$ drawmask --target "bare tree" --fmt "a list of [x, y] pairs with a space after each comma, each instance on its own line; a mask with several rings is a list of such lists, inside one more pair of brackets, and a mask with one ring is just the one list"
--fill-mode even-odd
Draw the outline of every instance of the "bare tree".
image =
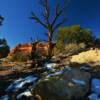
[[[66, 17], [65, 19], [62, 15], [64, 12], [66, 7], [67, 7], [69, 0], [62, 0], [62, 4], [59, 4], [58, 0], [54, 0], [56, 1], [54, 6], [54, 10], [51, 11], [50, 3], [49, 0], [40, 0], [39, 4], [41, 5], [42, 11], [42, 15], [44, 19], [45, 20], [40, 19], [33, 11], [32, 14], [30, 18], [32, 19], [43, 26], [47, 31], [45, 34], [48, 38], [49, 47], [49, 51], [48, 58], [51, 58], [52, 54], [53, 46], [52, 45], [52, 41], [55, 30], [59, 28], [60, 26], [66, 22]], [[54, 11], [54, 15], [52, 16], [51, 17], [52, 11]], [[59, 21], [60, 16], [62, 19]]]
[[5, 18], [0, 15], [0, 26], [1, 26], [4, 19]]

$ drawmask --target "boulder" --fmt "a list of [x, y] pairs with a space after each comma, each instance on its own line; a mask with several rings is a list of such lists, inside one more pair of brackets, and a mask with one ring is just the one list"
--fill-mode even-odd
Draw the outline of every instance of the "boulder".
[[37, 95], [39, 95], [42, 99], [43, 100], [74, 100], [83, 99], [88, 92], [89, 90], [89, 83], [91, 76], [88, 72], [83, 72], [77, 69], [66, 69], [64, 70], [59, 72], [53, 73], [55, 74], [47, 75], [50, 77], [46, 77], [40, 80], [37, 84], [32, 92], [34, 96]]

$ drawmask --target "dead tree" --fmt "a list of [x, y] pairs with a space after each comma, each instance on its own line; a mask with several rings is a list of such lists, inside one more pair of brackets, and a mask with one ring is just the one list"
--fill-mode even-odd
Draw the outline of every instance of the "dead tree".
[[[56, 1], [54, 7], [55, 7], [54, 10], [54, 16], [53, 14], [52, 18], [50, 18], [52, 13], [50, 6], [49, 0], [40, 0], [40, 1], [39, 5], [40, 3], [42, 10], [42, 15], [44, 19], [45, 20], [41, 20], [33, 11], [30, 18], [32, 19], [43, 26], [47, 31], [46, 33], [45, 31], [45, 35], [46, 35], [48, 39], [49, 49], [48, 48], [49, 52], [48, 56], [49, 60], [52, 56], [52, 49], [53, 51], [52, 43], [53, 37], [55, 30], [57, 30], [60, 26], [66, 22], [66, 17], [65, 19], [62, 15], [65, 11], [65, 9], [67, 6], [69, 2], [69, 0], [62, 0], [62, 4], [59, 4], [58, 0], [54, 0]], [[62, 19], [59, 21], [60, 16]]]

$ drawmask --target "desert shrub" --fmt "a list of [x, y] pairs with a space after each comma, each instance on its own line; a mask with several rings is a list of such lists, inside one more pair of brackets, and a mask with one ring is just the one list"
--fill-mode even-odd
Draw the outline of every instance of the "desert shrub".
[[86, 45], [85, 43], [80, 43], [79, 46], [81, 49], [85, 49]]
[[59, 40], [61, 40], [63, 44], [75, 43], [79, 44], [80, 43], [85, 43], [87, 47], [90, 46], [91, 43], [92, 45], [95, 38], [92, 32], [90, 32], [92, 31], [86, 28], [81, 28], [81, 26], [79, 25], [74, 25], [72, 26], [61, 28], [58, 29], [55, 39], [56, 39], [58, 43]]
[[11, 59], [13, 61], [19, 61], [23, 62], [24, 61], [31, 60], [31, 54], [29, 53], [17, 53], [13, 55]]
[[86, 46], [84, 43], [77, 44], [75, 43], [71, 43], [64, 45], [60, 42], [59, 44], [59, 41], [54, 49], [54, 55], [58, 55], [59, 53], [71, 55], [69, 54], [76, 54], [84, 50]]
[[75, 54], [80, 52], [85, 49], [86, 45], [83, 43], [78, 44], [74, 43], [69, 43], [71, 44], [67, 44], [65, 47], [65, 49], [64, 53], [71, 54]]
[[54, 55], [56, 55], [60, 53], [70, 54], [71, 52], [71, 54], [78, 53], [84, 49], [85, 48], [91, 47], [91, 46], [93, 43], [95, 39], [94, 35], [93, 34], [89, 29], [85, 28], [81, 28], [81, 26], [79, 25], [75, 25], [71, 26], [62, 28], [59, 28], [55, 37], [55, 39], [57, 42], [56, 47], [54, 49]]
[[57, 54], [64, 52], [65, 48], [63, 44], [62, 45], [62, 41], [58, 41], [56, 45], [53, 50], [53, 54], [55, 55], [59, 55]]

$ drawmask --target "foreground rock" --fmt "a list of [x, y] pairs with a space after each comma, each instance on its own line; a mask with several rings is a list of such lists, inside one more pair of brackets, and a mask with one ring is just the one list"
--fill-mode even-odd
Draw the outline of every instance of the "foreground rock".
[[72, 100], [70, 99], [75, 100], [76, 98], [76, 100], [86, 97], [84, 96], [88, 93], [89, 89], [89, 85], [90, 77], [91, 77], [89, 73], [85, 72], [81, 72], [80, 70], [72, 69], [74, 70], [70, 69], [65, 69], [65, 70], [58, 72], [57, 72], [53, 74], [48, 75], [46, 78], [40, 80], [35, 87], [33, 91], [33, 95], [37, 95], [38, 94], [41, 98], [43, 100]]
[[[58, 66], [54, 63], [51, 64], [46, 64], [45, 66], [47, 69], [48, 70], [41, 74], [41, 78], [39, 75], [38, 77], [34, 75], [20, 78], [12, 83], [11, 84], [5, 91], [6, 91], [6, 94], [0, 98], [0, 100], [87, 100], [88, 96], [90, 100], [92, 100], [91, 98], [99, 95], [94, 95], [100, 92], [100, 90], [96, 88], [97, 84], [95, 85], [94, 86], [95, 80], [92, 81], [92, 85], [93, 89], [91, 90], [94, 90], [90, 92], [90, 82], [91, 76], [89, 72], [91, 70], [83, 67], [79, 69], [73, 68], [66, 66], [65, 65], [64, 69], [55, 69], [56, 66]], [[88, 95], [88, 93], [89, 91], [91, 94]], [[92, 94], [92, 92], [93, 92], [95, 93]], [[99, 83], [99, 81], [97, 82]]]

